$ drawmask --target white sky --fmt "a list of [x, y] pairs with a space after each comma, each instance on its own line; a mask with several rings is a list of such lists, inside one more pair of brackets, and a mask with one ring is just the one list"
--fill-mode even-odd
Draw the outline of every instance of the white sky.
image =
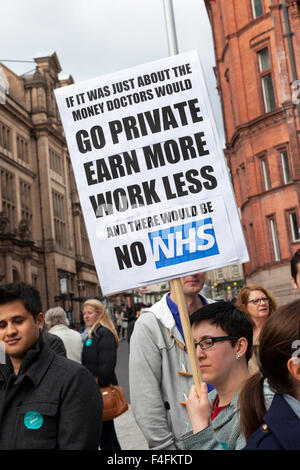
[[[163, 0], [7, 0], [1, 2], [0, 17], [0, 60], [32, 60], [37, 53], [55, 51], [62, 69], [61, 75], [72, 75], [75, 82], [81, 81], [162, 58], [167, 57], [169, 53], [163, 6]], [[220, 103], [216, 90], [216, 83], [213, 68], [215, 64], [210, 25], [203, 0], [173, 0], [179, 53], [197, 49], [204, 71], [222, 145], [224, 138]], [[33, 69], [36, 64], [4, 62], [6, 66], [19, 75]]]

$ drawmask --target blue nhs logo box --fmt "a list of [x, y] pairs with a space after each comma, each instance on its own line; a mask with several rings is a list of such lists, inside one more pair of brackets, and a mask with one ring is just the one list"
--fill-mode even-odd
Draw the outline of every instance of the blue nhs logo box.
[[156, 268], [161, 268], [194, 260], [204, 258], [210, 256], [219, 254], [219, 252], [211, 217], [200, 220], [194, 221], [181, 225], [148, 233], [149, 238], [156, 266]]

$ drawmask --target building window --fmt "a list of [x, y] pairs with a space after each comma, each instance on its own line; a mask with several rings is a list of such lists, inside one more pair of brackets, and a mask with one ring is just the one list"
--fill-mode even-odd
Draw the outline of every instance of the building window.
[[17, 157], [23, 161], [27, 163], [29, 162], [28, 146], [28, 142], [25, 141], [22, 137], [18, 136], [17, 137]]
[[267, 47], [258, 52], [258, 58], [260, 75], [263, 95], [265, 112], [268, 112], [276, 108], [274, 89], [273, 85], [271, 69], [269, 52]]
[[30, 232], [31, 232], [32, 228], [32, 211], [31, 190], [31, 185], [28, 183], [22, 180], [20, 180], [20, 188], [21, 210], [21, 217], [22, 219], [27, 221]]
[[217, 269], [217, 280], [219, 280], [223, 279], [223, 272], [222, 268], [218, 268], [220, 269]]
[[297, 242], [300, 241], [299, 225], [298, 220], [297, 213], [296, 211], [292, 211], [287, 215], [289, 216], [290, 228], [291, 233], [293, 242]]
[[263, 9], [262, 0], [251, 0], [252, 6], [253, 18], [256, 18], [263, 15]]
[[235, 277], [239, 277], [239, 266], [237, 265], [233, 265], [232, 268], [232, 276]]
[[6, 126], [4, 124], [0, 123], [0, 146], [4, 149], [8, 151], [11, 151], [11, 133], [10, 129]]
[[264, 188], [266, 191], [270, 189], [271, 188], [269, 172], [268, 163], [266, 158], [263, 158], [261, 161], [263, 178], [264, 186]]
[[284, 151], [280, 152], [280, 154], [282, 170], [284, 184], [287, 184], [291, 182], [291, 173], [290, 169], [288, 153], [285, 149]]
[[55, 231], [55, 238], [58, 245], [63, 248], [67, 247], [66, 223], [65, 220], [65, 203], [63, 195], [53, 190], [52, 192], [53, 208], [54, 219]]
[[63, 170], [62, 157], [56, 152], [53, 149], [49, 148], [50, 165], [50, 169], [62, 176], [63, 176]]
[[280, 253], [280, 249], [278, 235], [275, 217], [271, 217], [268, 219], [269, 223], [269, 227], [271, 239], [272, 247], [272, 252], [274, 261], [280, 261], [281, 257]]
[[8, 232], [15, 233], [16, 225], [16, 199], [15, 182], [14, 175], [8, 171], [0, 168], [0, 176], [1, 174], [0, 183], [0, 187], [2, 202], [2, 214], [8, 218]]

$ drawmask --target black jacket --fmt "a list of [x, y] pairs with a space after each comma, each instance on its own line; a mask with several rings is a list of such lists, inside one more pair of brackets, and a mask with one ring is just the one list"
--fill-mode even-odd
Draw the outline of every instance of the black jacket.
[[112, 332], [107, 328], [101, 325], [99, 325], [92, 335], [91, 342], [87, 339], [83, 345], [82, 358], [82, 364], [92, 373], [94, 377], [97, 377], [99, 386], [102, 387], [112, 384], [117, 385], [118, 383], [115, 373], [115, 369], [117, 358], [117, 351], [115, 338]]
[[243, 450], [300, 450], [300, 419], [294, 412], [285, 399], [281, 395], [275, 394], [274, 398], [269, 409], [264, 417], [264, 423], [249, 439], [246, 446]]
[[102, 399], [97, 386], [92, 376], [84, 367], [77, 363], [54, 353], [40, 337], [35, 346], [26, 353], [17, 376], [14, 373], [10, 359], [6, 357], [6, 364], [0, 364], [0, 450], [25, 449], [40, 449], [97, 450], [101, 433]]

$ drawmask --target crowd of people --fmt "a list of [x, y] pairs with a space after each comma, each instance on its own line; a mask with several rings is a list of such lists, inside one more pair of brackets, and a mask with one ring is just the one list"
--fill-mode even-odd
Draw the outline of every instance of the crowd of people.
[[[0, 362], [0, 449], [64, 449], [68, 450], [99, 449], [117, 452], [121, 450], [113, 420], [102, 420], [103, 405], [100, 388], [119, 384], [115, 372], [120, 341], [127, 339], [130, 347], [129, 362], [130, 397], [134, 417], [148, 443], [149, 449], [162, 450], [300, 450], [300, 299], [278, 308], [274, 295], [261, 285], [247, 284], [241, 289], [235, 302], [211, 300], [200, 294], [204, 284], [205, 272], [179, 278], [190, 319], [192, 335], [202, 380], [200, 395], [195, 386], [173, 283], [170, 281], [170, 291], [152, 306], [137, 304], [131, 312], [125, 304], [111, 316], [99, 300], [93, 298], [85, 300], [82, 310], [84, 328], [81, 333], [71, 328], [65, 311], [60, 307], [50, 308], [44, 315], [39, 293], [35, 288], [22, 282], [0, 286], [0, 344], [5, 348], [5, 360]], [[294, 287], [300, 291], [300, 250], [291, 258], [291, 276]]]

